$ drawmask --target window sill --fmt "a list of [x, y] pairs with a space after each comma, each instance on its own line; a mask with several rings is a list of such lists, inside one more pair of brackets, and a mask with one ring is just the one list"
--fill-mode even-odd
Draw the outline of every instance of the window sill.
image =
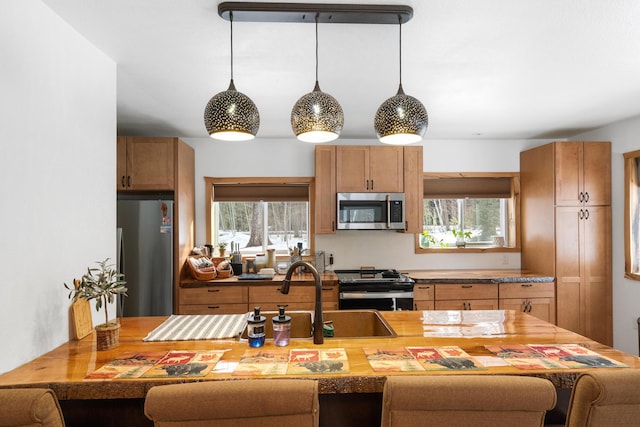
[[415, 254], [428, 253], [432, 254], [435, 253], [520, 253], [520, 247], [506, 247], [484, 246], [469, 246], [461, 248], [453, 247], [445, 247], [427, 248], [415, 247]]

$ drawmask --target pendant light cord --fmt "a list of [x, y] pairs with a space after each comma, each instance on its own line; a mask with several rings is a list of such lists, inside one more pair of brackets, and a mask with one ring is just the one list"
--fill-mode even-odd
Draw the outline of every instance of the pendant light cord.
[[231, 58], [230, 62], [231, 66], [231, 80], [233, 83], [233, 60], [234, 56], [233, 51], [233, 13], [231, 10], [229, 14], [230, 28], [230, 52]]
[[316, 13], [315, 18], [315, 58], [316, 62], [315, 67], [316, 81], [316, 85], [318, 82], [318, 23], [319, 15], [320, 14]]
[[398, 15], [399, 25], [399, 79], [400, 87], [402, 87], [402, 20], [401, 15]]

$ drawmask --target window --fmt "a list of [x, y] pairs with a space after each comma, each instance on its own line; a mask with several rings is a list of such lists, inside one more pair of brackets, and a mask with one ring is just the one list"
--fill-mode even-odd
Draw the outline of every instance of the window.
[[244, 254], [264, 253], [268, 247], [276, 250], [276, 254], [289, 255], [289, 249], [301, 243], [303, 248], [311, 252], [310, 246], [312, 241], [310, 218], [310, 179], [306, 178], [283, 179], [255, 178], [206, 178], [209, 202], [207, 212], [208, 221], [207, 228], [207, 235], [214, 246], [224, 243], [231, 244], [239, 244], [240, 251]]
[[640, 198], [640, 150], [638, 151], [624, 153], [625, 165], [625, 190], [624, 223], [625, 265], [625, 277], [636, 280], [640, 280], [640, 210], [639, 206]]
[[518, 241], [516, 219], [519, 212], [519, 174], [503, 173], [499, 174], [483, 173], [456, 173], [454, 174], [424, 174], [423, 215], [423, 232], [416, 240], [416, 252], [460, 248], [480, 250], [508, 251], [516, 249]]

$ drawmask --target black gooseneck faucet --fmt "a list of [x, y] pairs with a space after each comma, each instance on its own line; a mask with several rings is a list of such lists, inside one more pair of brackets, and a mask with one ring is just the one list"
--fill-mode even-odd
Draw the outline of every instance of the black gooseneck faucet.
[[281, 294], [288, 294], [291, 283], [291, 277], [293, 272], [299, 267], [306, 267], [314, 277], [316, 290], [315, 297], [315, 305], [313, 327], [313, 340], [314, 344], [324, 344], [323, 327], [322, 302], [322, 282], [319, 274], [316, 268], [308, 262], [299, 260], [290, 265], [287, 271], [280, 290]]

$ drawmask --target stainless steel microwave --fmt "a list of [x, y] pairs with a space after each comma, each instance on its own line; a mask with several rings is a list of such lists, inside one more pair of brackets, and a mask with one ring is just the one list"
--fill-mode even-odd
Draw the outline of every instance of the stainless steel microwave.
[[352, 230], [405, 230], [405, 224], [404, 193], [337, 193], [337, 229]]

